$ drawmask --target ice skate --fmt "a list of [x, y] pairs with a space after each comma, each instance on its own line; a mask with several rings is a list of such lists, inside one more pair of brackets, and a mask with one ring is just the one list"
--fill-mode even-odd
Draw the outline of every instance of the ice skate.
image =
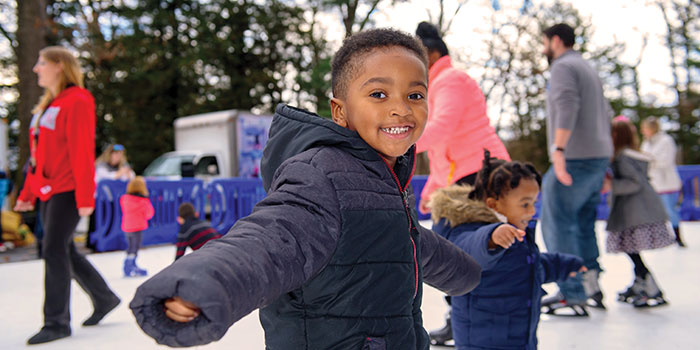
[[633, 284], [624, 291], [618, 293], [618, 301], [632, 304], [638, 299], [642, 297], [643, 284], [644, 280], [639, 277], [635, 277]]
[[445, 326], [439, 329], [429, 332], [430, 341], [432, 345], [439, 346], [454, 347], [453, 337], [451, 325], [451, 316], [449, 312], [446, 317], [446, 322]]
[[643, 288], [641, 292], [641, 296], [633, 301], [634, 307], [639, 308], [655, 307], [669, 304], [664, 298], [663, 295], [650, 272], [645, 278], [642, 283]]
[[147, 275], [147, 271], [137, 266], [135, 260], [135, 256], [127, 256], [124, 262], [123, 272], [125, 277], [141, 277]]
[[542, 305], [541, 312], [549, 315], [575, 317], [588, 317], [589, 315], [586, 309], [585, 303], [577, 304], [568, 303], [562, 294], [559, 292], [552, 296], [544, 297], [542, 300]]
[[587, 271], [583, 274], [583, 279], [582, 284], [584, 288], [585, 292], [588, 297], [586, 304], [588, 306], [599, 309], [607, 309], [603, 303], [603, 294], [601, 290], [598, 282], [599, 276], [599, 270], [595, 269]]

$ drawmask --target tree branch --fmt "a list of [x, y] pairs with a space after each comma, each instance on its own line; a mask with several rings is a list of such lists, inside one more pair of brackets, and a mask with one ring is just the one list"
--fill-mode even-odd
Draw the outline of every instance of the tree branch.
[[362, 31], [369, 20], [370, 17], [372, 13], [376, 8], [381, 0], [376, 0], [374, 1], [373, 1], [370, 9], [363, 20], [360, 24], [360, 26], [359, 30]]
[[450, 29], [454, 19], [463, 6], [464, 5], [466, 4], [468, 0], [464, 0], [466, 1], [460, 1], [453, 15], [450, 19], [446, 27], [444, 28], [443, 33], [443, 34], [449, 32]]
[[7, 38], [7, 39], [10, 43], [14, 51], [16, 49], [18, 44], [16, 40], [16, 38], [14, 34], [6, 30], [3, 25], [0, 24], [0, 32], [3, 36]]

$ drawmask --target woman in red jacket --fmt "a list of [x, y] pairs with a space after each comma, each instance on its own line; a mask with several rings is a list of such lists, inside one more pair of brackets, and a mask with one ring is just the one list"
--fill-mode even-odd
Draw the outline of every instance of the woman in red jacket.
[[136, 266], [136, 259], [142, 240], [142, 231], [148, 228], [148, 220], [152, 218], [154, 214], [154, 209], [148, 197], [148, 193], [145, 181], [143, 177], [137, 176], [128, 183], [126, 194], [120, 198], [120, 203], [122, 211], [122, 221], [121, 226], [122, 230], [126, 235], [128, 244], [127, 253], [123, 268], [125, 277], [147, 276], [147, 271]]
[[24, 187], [19, 196], [15, 207], [15, 211], [29, 211], [34, 209], [33, 204], [39, 198], [39, 212], [45, 233], [43, 240], [43, 256], [45, 263], [44, 325], [42, 330], [28, 340], [28, 344], [39, 344], [71, 336], [69, 303], [72, 276], [90, 297], [94, 307], [94, 313], [84, 322], [83, 326], [95, 325], [120, 303], [120, 299], [112, 292], [100, 274], [83, 255], [76, 250], [72, 237], [80, 217], [90, 215], [94, 209], [94, 194], [95, 106], [92, 94], [83, 88], [83, 77], [78, 61], [67, 49], [60, 47], [47, 47], [40, 51], [40, 56], [33, 70], [38, 75], [38, 85], [46, 89], [43, 96], [33, 111], [34, 116], [30, 125], [30, 161]]

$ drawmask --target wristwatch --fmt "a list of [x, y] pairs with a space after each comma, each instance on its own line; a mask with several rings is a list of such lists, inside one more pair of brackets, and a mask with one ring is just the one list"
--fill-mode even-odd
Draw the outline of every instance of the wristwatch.
[[553, 154], [558, 151], [562, 152], [562, 153], [566, 150], [562, 147], [558, 147], [556, 144], [552, 144], [550, 147], [550, 153]]

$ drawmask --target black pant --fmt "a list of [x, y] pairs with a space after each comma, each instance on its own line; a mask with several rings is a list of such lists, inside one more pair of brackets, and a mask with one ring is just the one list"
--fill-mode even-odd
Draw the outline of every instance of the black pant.
[[127, 255], [137, 255], [141, 245], [142, 239], [142, 231], [138, 231], [134, 232], [130, 232], [126, 233], [127, 240], [128, 242]]
[[113, 294], [100, 274], [83, 255], [77, 251], [73, 242], [73, 235], [79, 219], [73, 190], [55, 195], [45, 202], [40, 202], [40, 216], [44, 228], [43, 249], [43, 257], [45, 261], [45, 281], [44, 322], [45, 326], [70, 326], [70, 311], [69, 307], [71, 283], [72, 276], [89, 295], [95, 307], [108, 303], [111, 299]]

